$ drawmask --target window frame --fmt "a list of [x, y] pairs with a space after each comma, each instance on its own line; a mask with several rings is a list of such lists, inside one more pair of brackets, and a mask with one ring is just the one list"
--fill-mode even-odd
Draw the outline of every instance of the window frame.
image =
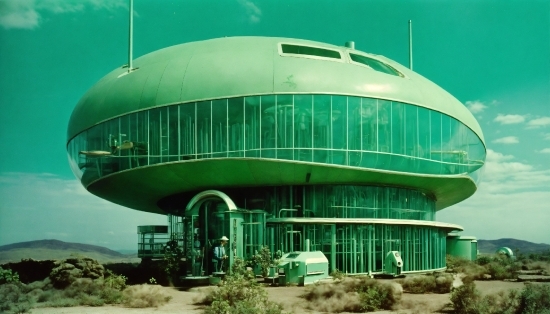
[[[284, 57], [289, 57], [302, 58], [318, 60], [330, 61], [343, 63], [347, 63], [346, 56], [345, 52], [340, 50], [328, 48], [317, 45], [304, 44], [292, 42], [278, 42], [277, 47], [279, 56]], [[300, 46], [320, 49], [332, 51], [337, 52], [340, 56], [340, 58], [333, 58], [306, 54], [284, 53], [282, 46], [287, 45]]]

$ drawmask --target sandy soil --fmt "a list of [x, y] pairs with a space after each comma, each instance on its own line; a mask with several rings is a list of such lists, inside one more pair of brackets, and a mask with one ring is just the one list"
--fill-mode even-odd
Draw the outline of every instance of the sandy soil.
[[[87, 307], [53, 308], [40, 308], [32, 309], [32, 313], [37, 314], [105, 314], [109, 313], [122, 314], [145, 313], [202, 313], [202, 307], [193, 304], [204, 292], [209, 287], [194, 288], [187, 290], [168, 287], [162, 287], [163, 292], [173, 297], [171, 301], [166, 304], [157, 308], [136, 309], [126, 308], [119, 306]], [[449, 303], [450, 294], [434, 294], [414, 295], [405, 293], [402, 298], [401, 305], [401, 309], [391, 312], [385, 311], [375, 313], [432, 313], [437, 311]], [[304, 287], [266, 287], [270, 300], [283, 304], [285, 311], [292, 313], [323, 313], [305, 309], [306, 302], [300, 296], [304, 291]], [[518, 282], [488, 281], [478, 281], [476, 284], [477, 288], [484, 294], [494, 293], [505, 290], [523, 288], [524, 283]]]

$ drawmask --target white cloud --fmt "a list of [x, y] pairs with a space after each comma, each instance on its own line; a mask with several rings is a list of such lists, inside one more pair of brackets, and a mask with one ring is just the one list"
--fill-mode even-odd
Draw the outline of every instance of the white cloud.
[[538, 152], [541, 153], [550, 154], [550, 148], [545, 148], [540, 151]]
[[248, 16], [250, 22], [253, 23], [257, 23], [259, 22], [262, 15], [261, 11], [252, 1], [248, 0], [238, 0], [239, 4], [245, 8], [247, 16]]
[[[85, 243], [103, 243], [111, 249], [120, 249], [137, 247], [136, 226], [141, 225], [166, 225], [166, 216], [146, 213], [126, 208], [112, 203], [91, 194], [75, 179], [66, 179], [53, 174], [41, 173], [0, 173], [0, 245], [18, 242], [44, 239], [49, 238], [61, 238], [65, 241]], [[115, 236], [109, 233], [117, 229]]]
[[0, 0], [0, 25], [7, 29], [13, 28], [26, 29], [32, 29], [38, 26], [40, 17], [38, 13], [34, 9], [34, 0], [21, 0], [17, 1], [13, 0]]
[[493, 143], [510, 144], [514, 144], [519, 143], [519, 139], [515, 136], [506, 136], [508, 137], [503, 137], [492, 141]]
[[466, 105], [469, 110], [473, 113], [476, 114], [476, 113], [480, 113], [488, 107], [481, 102], [482, 101], [476, 100], [474, 101], [466, 101]]
[[529, 128], [535, 128], [544, 127], [550, 125], [550, 117], [540, 117], [542, 118], [538, 118], [530, 120], [527, 124]]
[[525, 116], [519, 115], [506, 115], [498, 114], [494, 121], [499, 122], [502, 124], [514, 124], [523, 123], [525, 120]]
[[111, 11], [118, 8], [127, 8], [127, 3], [123, 0], [84, 0], [78, 1], [56, 0], [0, 0], [0, 25], [6, 29], [33, 29], [38, 28], [42, 19], [41, 12], [48, 11], [55, 14], [80, 12], [84, 10], [88, 5], [95, 9], [105, 9]]
[[546, 133], [548, 134], [544, 134], [544, 139], [546, 140], [550, 140], [550, 133]]
[[536, 189], [543, 188], [549, 191], [550, 183], [550, 169], [536, 169], [532, 166], [521, 162], [513, 161], [514, 157], [510, 155], [503, 155], [488, 148], [484, 174], [481, 183], [484, 189], [492, 193], [504, 193], [514, 191], [524, 191], [530, 189]]
[[493, 151], [494, 150], [488, 149], [487, 151], [486, 162], [492, 162], [497, 163], [508, 160], [514, 159], [514, 156], [510, 155], [505, 155], [501, 153]]
[[70, 13], [82, 11], [84, 8], [84, 1], [75, 2], [73, 1], [51, 0], [40, 0], [35, 2], [35, 10], [47, 10], [51, 12], [56, 14], [65, 13]]
[[464, 234], [473, 235], [481, 239], [515, 238], [540, 243], [550, 243], [548, 238], [547, 223], [550, 219], [550, 212], [547, 205], [550, 201], [550, 169], [538, 169], [528, 164], [514, 161], [514, 156], [501, 153], [488, 149], [485, 169], [478, 191], [470, 198], [437, 214], [437, 220], [459, 224], [465, 228]]

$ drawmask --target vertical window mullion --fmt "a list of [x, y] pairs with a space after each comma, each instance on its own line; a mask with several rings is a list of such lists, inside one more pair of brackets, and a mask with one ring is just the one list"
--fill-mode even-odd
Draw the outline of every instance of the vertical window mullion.
[[177, 118], [176, 116], [178, 123], [177, 139], [178, 143], [178, 155], [177, 159], [179, 160], [181, 155], [182, 155], [181, 148], [181, 132], [180, 109], [181, 105], [178, 105], [177, 110]]
[[278, 106], [278, 98], [276, 94], [275, 96], [274, 112], [275, 120], [275, 125], [274, 129], [275, 143], [274, 145], [275, 157], [277, 160], [278, 144], [278, 131], [279, 127], [278, 122], [278, 110], [277, 112]]
[[245, 97], [242, 97], [243, 101], [242, 105], [243, 107], [243, 113], [242, 132], [242, 143], [243, 157], [246, 157], [246, 153], [247, 147], [246, 142], [247, 144], [246, 129], [246, 114]]
[[345, 140], [345, 164], [348, 165], [349, 165], [349, 142], [348, 144], [349, 138], [349, 118], [350, 120], [349, 113], [349, 96], [346, 96], [346, 121]]
[[198, 132], [197, 113], [197, 102], [195, 102], [194, 105], [194, 143], [195, 159], [199, 158], [198, 157], [198, 146], [197, 148], [198, 142], [197, 136]]
[[393, 153], [393, 102], [390, 102], [390, 138], [390, 153], [394, 154]]
[[213, 134], [214, 128], [213, 121], [212, 102], [211, 100], [210, 102], [210, 140], [208, 154], [209, 152], [209, 158], [213, 157], [212, 156], [214, 143], [213, 138]]
[[380, 134], [379, 125], [379, 101], [377, 98], [376, 103], [376, 151], [379, 152], [379, 132]]
[[228, 97], [226, 100], [226, 117], [225, 121], [226, 127], [225, 125], [226, 131], [226, 157], [230, 156], [229, 155], [229, 134], [229, 114], [228, 101]]
[[[291, 127], [292, 147], [292, 160], [296, 160], [295, 157], [295, 131], [295, 95], [292, 95], [292, 121]], [[297, 132], [300, 132], [299, 128]]]
[[262, 96], [258, 96], [260, 97], [259, 108], [259, 132], [259, 157], [261, 157], [263, 151], [262, 142], [262, 135], [263, 137], [262, 130], [262, 121], [263, 117], [262, 110]]

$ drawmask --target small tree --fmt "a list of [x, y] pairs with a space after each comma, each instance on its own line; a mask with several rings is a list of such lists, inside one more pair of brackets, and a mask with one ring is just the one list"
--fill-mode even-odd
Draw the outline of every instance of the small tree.
[[19, 276], [17, 272], [12, 272], [12, 270], [10, 269], [3, 269], [1, 266], [0, 268], [0, 284], [11, 283], [18, 283], [19, 281]]
[[165, 271], [170, 278], [175, 278], [179, 273], [181, 265], [181, 260], [183, 257], [183, 253], [182, 249], [178, 246], [178, 240], [172, 239], [166, 243], [164, 250]]
[[259, 266], [261, 270], [261, 274], [265, 277], [267, 277], [269, 273], [269, 268], [272, 264], [271, 253], [268, 247], [269, 246], [264, 246], [259, 250], [261, 251], [256, 251], [256, 253], [252, 258], [253, 264]]

